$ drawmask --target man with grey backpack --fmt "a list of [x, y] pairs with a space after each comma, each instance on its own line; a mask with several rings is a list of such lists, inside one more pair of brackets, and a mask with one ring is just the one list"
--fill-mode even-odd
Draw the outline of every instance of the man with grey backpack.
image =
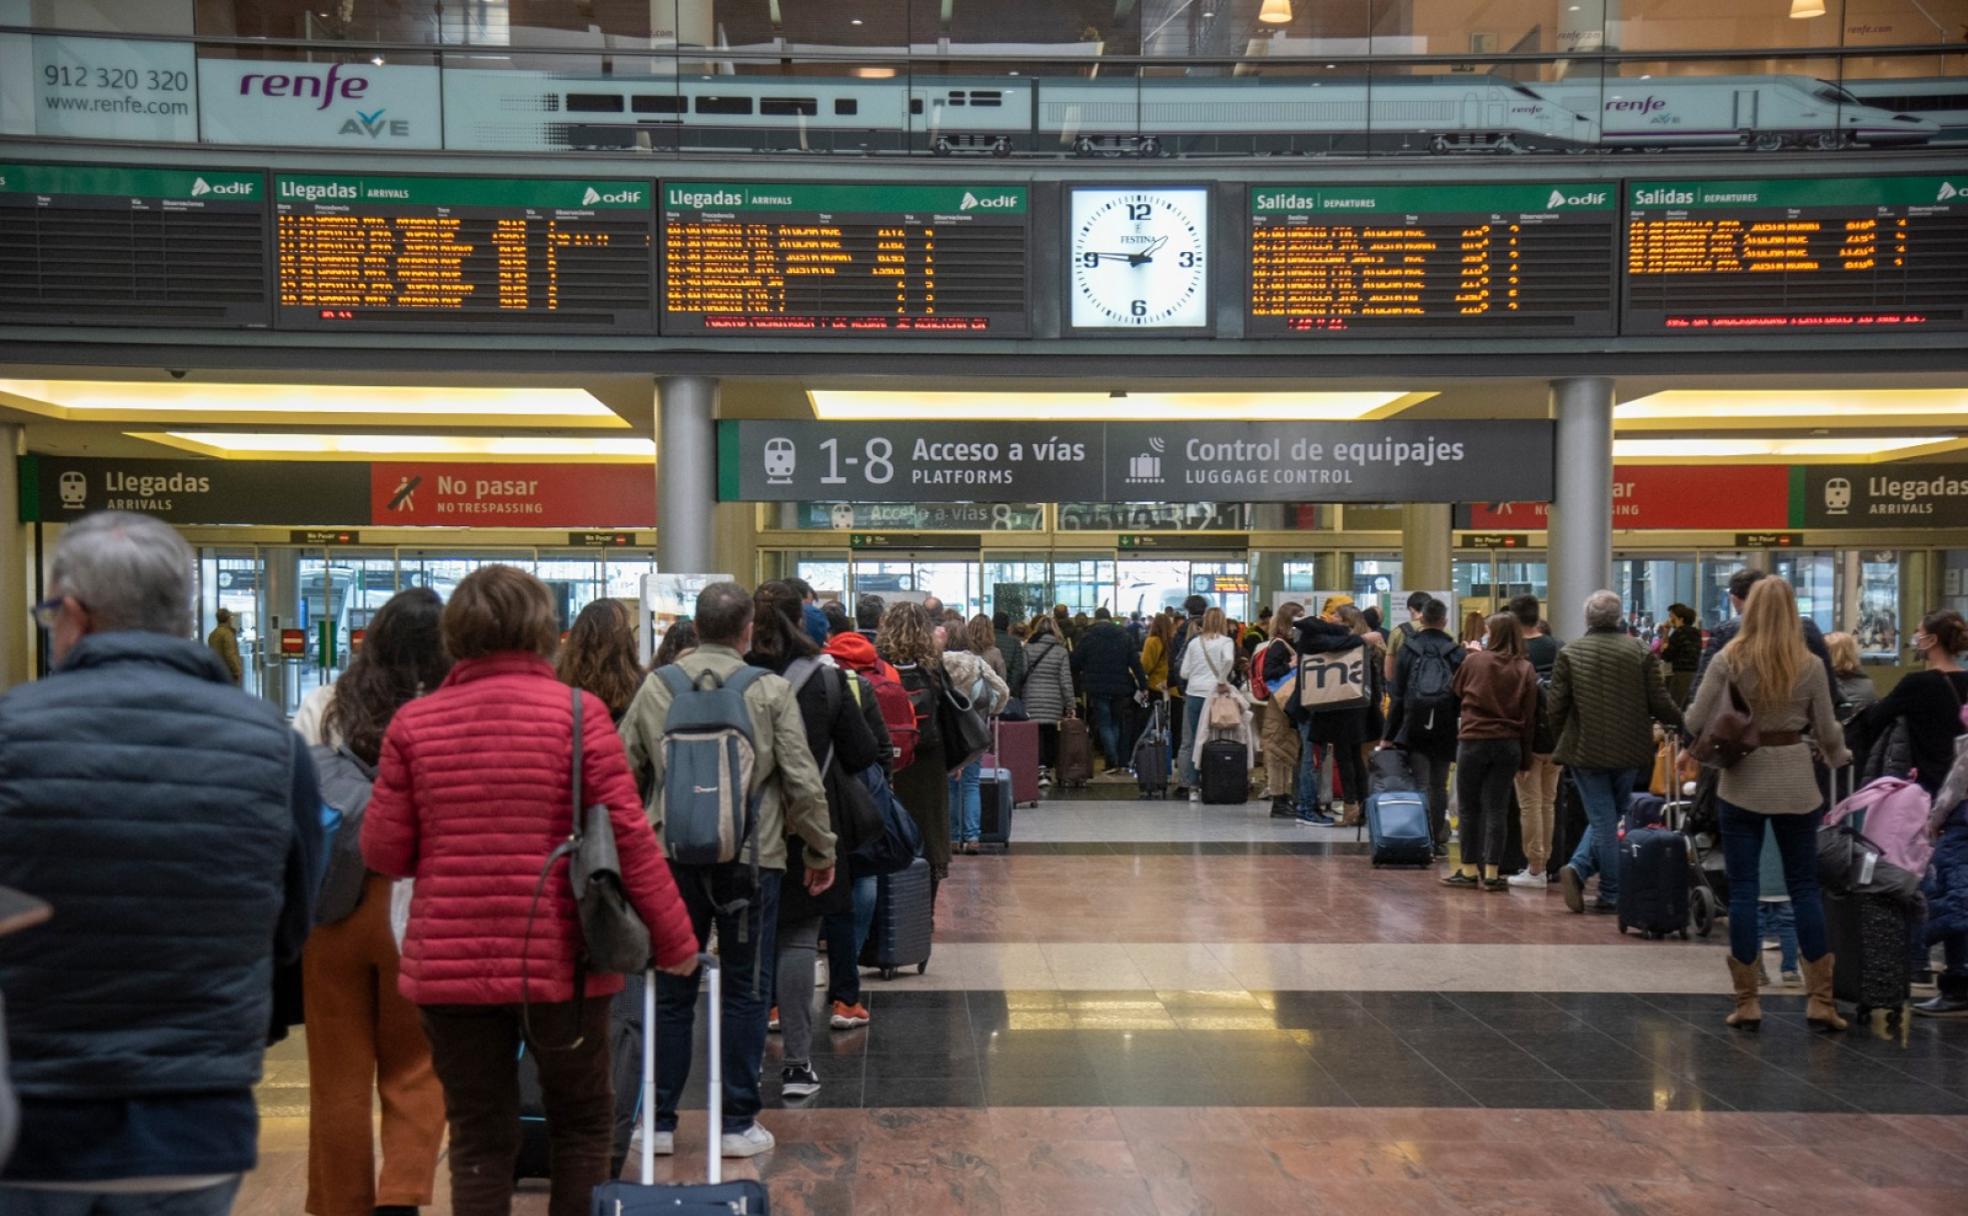
[[[700, 941], [715, 923], [721, 964], [725, 967], [721, 1151], [728, 1157], [752, 1157], [773, 1148], [773, 1136], [755, 1121], [761, 1105], [760, 1079], [772, 991], [779, 900], [792, 836], [804, 847], [805, 889], [816, 896], [834, 881], [835, 847], [825, 790], [791, 686], [781, 677], [744, 662], [753, 642], [754, 600], [735, 581], [709, 585], [699, 594], [694, 617], [701, 641], [697, 650], [649, 676], [620, 725], [630, 766], [644, 783], [646, 805]], [[656, 1041], [658, 1059], [654, 1153], [673, 1155], [678, 1103], [690, 1073], [698, 977], [658, 975]]]

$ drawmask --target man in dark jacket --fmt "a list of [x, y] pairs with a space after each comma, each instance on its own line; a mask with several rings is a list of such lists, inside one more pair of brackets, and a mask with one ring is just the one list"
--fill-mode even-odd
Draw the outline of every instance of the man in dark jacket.
[[[1745, 567], [1734, 572], [1729, 579], [1728, 592], [1735, 615], [1717, 625], [1711, 632], [1690, 685], [1685, 704], [1692, 705], [1713, 658], [1733, 639], [1740, 628], [1741, 614], [1751, 588], [1768, 575], [1765, 571]], [[1833, 670], [1829, 652], [1820, 629], [1810, 617], [1801, 617], [1801, 625], [1806, 648], [1823, 663], [1834, 701], [1838, 700], [1839, 683]]]
[[1454, 676], [1466, 651], [1446, 630], [1449, 609], [1443, 600], [1428, 598], [1418, 619], [1419, 628], [1410, 632], [1407, 641], [1395, 655], [1394, 678], [1389, 684], [1390, 708], [1383, 745], [1403, 747], [1419, 787], [1426, 792], [1436, 856], [1446, 856], [1449, 776], [1457, 752], [1459, 703], [1453, 691]]
[[1128, 707], [1138, 692], [1147, 688], [1147, 681], [1131, 638], [1123, 627], [1113, 621], [1109, 608], [1097, 608], [1094, 620], [1073, 651], [1071, 661], [1075, 682], [1088, 698], [1092, 725], [1110, 770], [1122, 769], [1130, 759], [1124, 752], [1123, 726], [1129, 715]]
[[48, 597], [34, 611], [51, 640], [55, 672], [0, 699], [0, 881], [48, 901], [55, 911], [48, 923], [0, 942], [0, 988], [9, 1000], [13, 1077], [23, 1105], [23, 1135], [0, 1180], [0, 1212], [102, 1211], [110, 1193], [127, 1209], [210, 1216], [228, 1212], [242, 1175], [256, 1165], [258, 1118], [253, 1096], [271, 1023], [275, 968], [298, 958], [312, 921], [312, 893], [322, 865], [321, 806], [309, 754], [273, 707], [238, 690], [216, 654], [192, 639], [193, 553], [170, 527], [146, 516], [103, 512], [71, 524], [53, 551]]
[[1011, 620], [1008, 612], [1001, 611], [994, 614], [993, 623], [995, 642], [1005, 662], [1004, 680], [1013, 697], [1021, 697], [1025, 676], [1025, 660], [1023, 643], [1011, 632]]

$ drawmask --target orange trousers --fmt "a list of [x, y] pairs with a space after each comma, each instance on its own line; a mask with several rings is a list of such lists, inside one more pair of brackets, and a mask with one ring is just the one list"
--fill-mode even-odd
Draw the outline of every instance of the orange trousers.
[[[343, 922], [314, 929], [304, 950], [303, 988], [310, 1081], [309, 1180], [306, 1211], [314, 1216], [370, 1216], [375, 1206], [430, 1206], [445, 1124], [444, 1098], [417, 1009], [398, 992], [398, 953], [389, 924], [390, 880], [371, 874], [358, 909]], [[373, 1110], [376, 1093], [381, 1098], [381, 1172], [376, 1170]]]

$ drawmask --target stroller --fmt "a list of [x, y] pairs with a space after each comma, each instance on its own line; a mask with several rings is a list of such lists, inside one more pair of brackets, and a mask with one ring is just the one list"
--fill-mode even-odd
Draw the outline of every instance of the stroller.
[[1719, 770], [1703, 767], [1695, 781], [1683, 784], [1679, 803], [1679, 828], [1689, 839], [1692, 861], [1690, 892], [1690, 917], [1695, 932], [1704, 939], [1710, 936], [1717, 922], [1727, 914], [1729, 885], [1721, 849], [1719, 810]]

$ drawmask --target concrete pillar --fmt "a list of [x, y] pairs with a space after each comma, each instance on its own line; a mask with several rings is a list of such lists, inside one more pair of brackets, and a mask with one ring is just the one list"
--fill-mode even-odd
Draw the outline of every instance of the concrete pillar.
[[1555, 491], [1548, 518], [1550, 601], [1545, 614], [1558, 638], [1574, 637], [1583, 631], [1583, 605], [1590, 593], [1608, 586], [1612, 577], [1613, 381], [1602, 376], [1554, 380], [1551, 385], [1551, 413], [1556, 422]]
[[1401, 506], [1402, 548], [1402, 585], [1407, 588], [1437, 590], [1451, 587], [1453, 540], [1453, 506], [1446, 503], [1410, 503]]
[[308, 661], [285, 658], [280, 653], [281, 630], [301, 627], [300, 549], [288, 547], [262, 549], [265, 582], [262, 603], [265, 616], [261, 629], [262, 696], [290, 714], [297, 709], [301, 693], [301, 675]]
[[[717, 511], [716, 488], [717, 465], [716, 434], [717, 380], [707, 376], [660, 377], [656, 384], [658, 532], [658, 569], [665, 572], [697, 573], [713, 571]], [[742, 571], [727, 571], [742, 578]]]
[[29, 619], [32, 555], [27, 526], [20, 521], [17, 505], [19, 501], [18, 462], [24, 440], [24, 428], [16, 424], [0, 424], [0, 623], [0, 690], [29, 680], [32, 632], [36, 627]]

